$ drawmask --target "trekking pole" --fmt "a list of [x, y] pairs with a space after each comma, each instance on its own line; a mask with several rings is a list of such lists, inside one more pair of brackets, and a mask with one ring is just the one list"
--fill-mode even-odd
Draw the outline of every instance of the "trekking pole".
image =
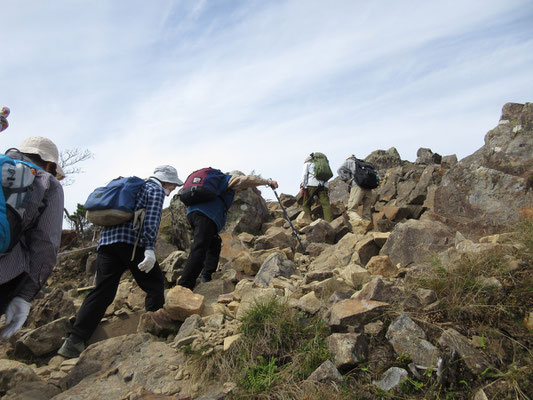
[[307, 253], [301, 241], [299, 236], [296, 231], [292, 223], [288, 214], [282, 204], [280, 198], [277, 193], [273, 186], [270, 186], [272, 189], [278, 201], [289, 224], [292, 229], [293, 233], [296, 237], [300, 245], [304, 255], [308, 255], [310, 253]]

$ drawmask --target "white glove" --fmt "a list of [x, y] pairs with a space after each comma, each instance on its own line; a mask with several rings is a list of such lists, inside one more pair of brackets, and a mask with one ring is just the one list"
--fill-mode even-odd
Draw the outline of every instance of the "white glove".
[[150, 272], [153, 267], [154, 267], [156, 260], [154, 250], [145, 250], [144, 254], [145, 258], [144, 259], [138, 266], [139, 270], [146, 273]]
[[2, 338], [7, 339], [10, 337], [20, 329], [26, 320], [28, 316], [31, 307], [31, 303], [27, 302], [27, 301], [20, 297], [16, 297], [11, 300], [8, 306], [5, 313], [6, 317], [5, 325], [6, 325], [2, 333]]

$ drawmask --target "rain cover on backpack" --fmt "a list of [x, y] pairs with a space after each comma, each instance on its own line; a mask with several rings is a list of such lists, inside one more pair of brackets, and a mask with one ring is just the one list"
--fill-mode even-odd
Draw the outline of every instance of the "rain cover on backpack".
[[[0, 192], [0, 253], [5, 253], [11, 250], [19, 240], [22, 232], [22, 221], [27, 205], [27, 201], [31, 192], [37, 169], [41, 168], [29, 162], [21, 160], [15, 160], [7, 155], [0, 155], [0, 161], [2, 188]], [[9, 149], [6, 153], [10, 151], [16, 149]]]

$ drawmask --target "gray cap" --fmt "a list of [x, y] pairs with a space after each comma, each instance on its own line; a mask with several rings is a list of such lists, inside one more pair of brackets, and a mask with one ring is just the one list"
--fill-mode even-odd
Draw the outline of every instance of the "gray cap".
[[173, 167], [169, 165], [163, 165], [155, 168], [154, 172], [152, 176], [158, 179], [159, 181], [164, 182], [172, 183], [181, 186], [184, 184], [178, 177], [177, 170]]

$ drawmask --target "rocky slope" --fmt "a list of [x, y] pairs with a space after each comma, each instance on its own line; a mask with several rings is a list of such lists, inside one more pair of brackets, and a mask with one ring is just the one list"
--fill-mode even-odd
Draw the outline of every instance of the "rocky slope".
[[[462, 160], [420, 148], [415, 164], [402, 160], [395, 148], [375, 151], [366, 158], [378, 167], [383, 180], [376, 191], [371, 228], [355, 212], [347, 212], [348, 186], [337, 178], [331, 182], [330, 195], [335, 219], [331, 224], [322, 220], [306, 221], [293, 195], [281, 194], [281, 202], [299, 233], [308, 255], [303, 253], [277, 201], [266, 203], [257, 192], [250, 190], [240, 193], [230, 211], [219, 268], [212, 282], [199, 284], [193, 293], [175, 285], [185, 261], [191, 238], [183, 206], [176, 197], [165, 214], [156, 251], [166, 277], [168, 289], [165, 308], [169, 323], [157, 325], [143, 309], [144, 295], [130, 277], [125, 274], [116, 298], [81, 358], [68, 361], [55, 355], [94, 273], [94, 247], [78, 242], [80, 249], [65, 251], [45, 293], [36, 302], [25, 328], [10, 341], [0, 346], [0, 394], [6, 399], [185, 399], [282, 398], [267, 394], [242, 397], [237, 380], [219, 376], [201, 380], [192, 366], [193, 355], [206, 357], [227, 352], [240, 340], [243, 315], [261, 299], [277, 298], [303, 315], [320, 319], [327, 327], [326, 345], [330, 360], [316, 366], [315, 372], [305, 379], [320, 387], [331, 385], [330, 398], [337, 392], [339, 381], [363, 398], [392, 398], [399, 396], [446, 398], [524, 398], [532, 393], [533, 297], [531, 290], [532, 255], [526, 239], [533, 233], [527, 229], [517, 236], [519, 220], [533, 216], [533, 104], [505, 104], [498, 126], [486, 134], [484, 147]], [[318, 204], [313, 211], [320, 216]]]

